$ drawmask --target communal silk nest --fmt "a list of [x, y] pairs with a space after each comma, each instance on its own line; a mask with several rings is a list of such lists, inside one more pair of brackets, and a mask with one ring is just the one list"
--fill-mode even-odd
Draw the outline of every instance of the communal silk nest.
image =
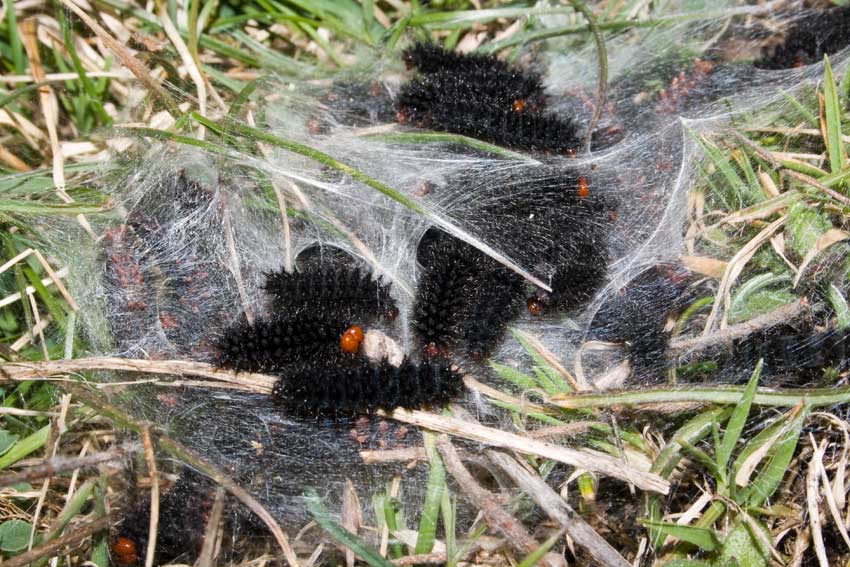
[[[668, 316], [712, 284], [677, 261], [692, 249], [685, 233], [694, 183], [707, 165], [698, 137], [724, 130], [741, 113], [763, 112], [766, 120], [786, 110], [781, 92], [798, 93], [823, 75], [819, 65], [787, 71], [757, 71], [751, 64], [728, 63], [706, 50], [668, 72], [672, 47], [686, 36], [692, 45], [717, 33], [709, 22], [696, 22], [666, 30], [634, 50], [634, 38], [618, 37], [609, 43], [612, 74], [607, 106], [585, 152], [595, 84], [593, 51], [523, 57], [514, 65], [486, 56], [466, 57], [424, 43], [378, 62], [368, 71], [318, 83], [269, 77], [250, 105], [251, 127], [241, 117], [230, 128], [238, 143], [207, 130], [207, 150], [144, 140], [105, 177], [119, 206], [113, 219], [100, 228], [104, 238], [71, 261], [76, 288], [85, 290], [83, 317], [97, 353], [136, 358], [195, 360], [280, 377], [271, 396], [223, 387], [168, 388], [142, 383], [114, 391], [116, 401], [140, 417], [151, 420], [241, 482], [288, 526], [304, 520], [303, 488], [315, 485], [334, 510], [347, 478], [367, 497], [402, 472], [408, 502], [421, 502], [424, 468], [363, 464], [361, 450], [418, 446], [422, 438], [414, 428], [386, 421], [374, 412], [395, 407], [440, 408], [453, 401], [492, 426], [510, 428], [509, 417], [462, 384], [465, 374], [497, 387], [489, 359], [528, 371], [531, 359], [506, 331], [510, 325], [535, 335], [586, 383], [602, 388], [611, 368], [626, 359], [631, 372], [616, 385], [659, 382], [668, 366]], [[367, 360], [359, 347], [368, 331], [380, 331], [398, 343], [403, 358]], [[743, 342], [717, 357], [729, 359], [731, 381], [747, 376], [754, 343]], [[842, 349], [845, 335], [827, 329], [812, 336], [811, 343]], [[640, 96], [653, 74], [675, 82], [662, 93]], [[615, 342], [617, 347], [582, 358], [582, 344]], [[783, 354], [782, 339], [772, 335], [754, 339]], [[800, 356], [812, 362], [816, 350], [802, 346]]]

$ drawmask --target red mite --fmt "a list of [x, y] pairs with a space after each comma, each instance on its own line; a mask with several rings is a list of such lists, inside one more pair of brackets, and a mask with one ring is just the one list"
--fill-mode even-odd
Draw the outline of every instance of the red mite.
[[520, 113], [521, 112], [525, 109], [527, 102], [523, 99], [516, 99], [513, 103], [513, 108], [514, 112]]

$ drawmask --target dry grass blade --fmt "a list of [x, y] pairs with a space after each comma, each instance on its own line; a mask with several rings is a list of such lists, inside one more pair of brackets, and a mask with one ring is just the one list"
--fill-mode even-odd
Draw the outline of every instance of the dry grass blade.
[[94, 467], [99, 465], [117, 461], [122, 459], [124, 455], [133, 450], [133, 446], [119, 446], [106, 451], [82, 457], [70, 457], [58, 456], [18, 472], [0, 475], [0, 487], [10, 486], [18, 483], [27, 482], [41, 478], [50, 477], [63, 472], [71, 470]]
[[176, 104], [168, 94], [151, 76], [147, 68], [126, 49], [123, 44], [114, 37], [71, 0], [59, 0], [88, 26], [103, 42], [106, 46], [116, 54], [121, 61], [144, 85], [148, 90], [159, 98], [173, 116], [178, 116], [180, 112]]
[[560, 362], [557, 356], [544, 346], [537, 337], [520, 329], [516, 329], [516, 333], [523, 337], [536, 352], [554, 369], [577, 391], [585, 391], [592, 390], [591, 386], [585, 379], [574, 377]]
[[603, 453], [589, 450], [567, 448], [503, 431], [453, 417], [442, 416], [419, 410], [396, 409], [392, 412], [383, 414], [396, 420], [426, 428], [437, 432], [444, 433], [486, 444], [492, 447], [499, 447], [551, 459], [591, 472], [616, 478], [645, 490], [666, 494], [670, 488], [669, 482], [658, 475], [640, 470], [620, 460]]
[[707, 335], [711, 332], [722, 305], [723, 309], [722, 327], [725, 327], [725, 323], [731, 301], [731, 288], [746, 265], [763, 243], [769, 240], [772, 235], [787, 222], [788, 216], [784, 215], [772, 222], [738, 251], [729, 262], [722, 278], [710, 313], [705, 325], [703, 336]]
[[[361, 515], [361, 506], [353, 482], [347, 478], [343, 490], [342, 519], [342, 527], [357, 536], [362, 522]], [[354, 552], [345, 547], [344, 552], [347, 567], [353, 567], [355, 559]]]
[[819, 503], [819, 478], [822, 465], [822, 460], [827, 443], [825, 439], [819, 447], [811, 436], [810, 437], [814, 450], [810, 461], [806, 479], [806, 501], [812, 540], [820, 567], [830, 567], [823, 538], [820, 516]]
[[[530, 536], [520, 522], [501, 507], [493, 494], [481, 487], [475, 480], [466, 468], [446, 435], [441, 435], [438, 439], [436, 444], [443, 458], [446, 469], [455, 479], [462, 489], [462, 494], [480, 509], [489, 525], [503, 535], [514, 549], [523, 554], [533, 553], [538, 547], [536, 540]], [[550, 565], [559, 565], [552, 557], [546, 556], [546, 563]]]
[[215, 493], [215, 497], [205, 529], [203, 545], [197, 561], [198, 567], [213, 567], [215, 564], [215, 555], [216, 547], [221, 535], [221, 522], [225, 501], [225, 492], [222, 487], [218, 487]]
[[677, 339], [672, 341], [666, 353], [669, 358], [679, 357], [689, 354], [697, 353], [716, 346], [727, 344], [734, 340], [741, 339], [759, 331], [792, 321], [807, 312], [809, 308], [808, 302], [803, 298], [794, 302], [787, 304], [772, 311], [749, 320], [710, 334], [688, 339]]
[[154, 450], [149, 427], [144, 427], [141, 434], [142, 441], [151, 484], [150, 499], [151, 497], [148, 542], [145, 559], [145, 567], [153, 567], [153, 563], [155, 558], [159, 519], [160, 498], [159, 481], [159, 477]]
[[509, 455], [496, 451], [488, 450], [487, 457], [508, 474], [520, 488], [536, 502], [550, 518], [559, 523], [574, 542], [588, 551], [589, 555], [605, 567], [629, 567], [629, 563], [588, 524], [538, 475], [528, 470]]
[[[59, 416], [51, 422], [50, 434], [46, 446], [48, 449], [49, 453], [46, 459], [51, 459], [55, 457], [58, 449], [62, 433], [65, 428], [65, 423], [71, 400], [71, 395], [66, 394], [61, 397]], [[36, 509], [33, 515], [32, 524], [28, 545], [28, 550], [32, 549], [40, 515], [46, 498], [51, 478], [48, 477], [43, 480], [41, 491], [36, 505]]]
[[258, 393], [270, 393], [277, 377], [262, 374], [230, 371], [220, 369], [211, 364], [180, 360], [164, 360], [126, 359], [114, 357], [93, 357], [89, 358], [35, 362], [12, 362], [0, 365], [0, 383], [9, 380], [26, 380], [38, 378], [46, 379], [53, 376], [89, 371], [120, 371], [180, 376], [197, 376], [244, 386], [248, 386]]

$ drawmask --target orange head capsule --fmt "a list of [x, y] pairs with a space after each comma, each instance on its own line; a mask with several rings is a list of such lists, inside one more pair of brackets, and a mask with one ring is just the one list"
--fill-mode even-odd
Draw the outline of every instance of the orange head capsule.
[[513, 103], [513, 108], [514, 112], [521, 113], [526, 107], [527, 102], [523, 99], [516, 99]]
[[138, 559], [136, 547], [135, 543], [131, 539], [122, 536], [118, 538], [112, 546], [112, 551], [116, 558], [118, 563], [124, 565], [131, 565], [136, 563]]
[[350, 335], [354, 337], [358, 344], [364, 340], [365, 335], [362, 327], [357, 325], [353, 325], [346, 330], [345, 333]]
[[590, 194], [590, 190], [587, 178], [586, 176], [580, 176], [578, 180], [578, 189], [577, 193], [579, 197], [584, 198], [588, 197]]

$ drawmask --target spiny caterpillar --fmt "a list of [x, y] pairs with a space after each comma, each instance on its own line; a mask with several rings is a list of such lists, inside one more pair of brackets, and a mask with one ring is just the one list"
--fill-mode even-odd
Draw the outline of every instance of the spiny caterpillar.
[[507, 325], [518, 313], [524, 291], [524, 285], [519, 277], [473, 247], [437, 229], [430, 229], [419, 246], [418, 258], [423, 271], [420, 277], [412, 316], [415, 332], [426, 356], [433, 357], [462, 345], [464, 352], [474, 358], [486, 357], [501, 337]]
[[244, 321], [228, 329], [218, 341], [218, 362], [221, 366], [241, 371], [260, 372], [276, 372], [295, 362], [302, 362], [320, 358], [333, 350], [339, 348], [339, 341], [348, 325], [347, 321], [321, 312], [317, 313], [307, 310], [302, 310], [249, 324]]
[[489, 174], [487, 182], [477, 187], [478, 201], [468, 217], [461, 213], [460, 220], [499, 227], [499, 238], [510, 245], [507, 251], [515, 258], [522, 258], [525, 266], [532, 268], [552, 288], [551, 292], [540, 290], [528, 303], [528, 311], [536, 315], [552, 312], [568, 312], [586, 303], [606, 280], [609, 255], [608, 237], [616, 204], [601, 190], [593, 186], [593, 180], [566, 167], [533, 167], [515, 167]]
[[371, 274], [356, 267], [315, 264], [293, 273], [288, 273], [282, 270], [269, 273], [263, 288], [270, 296], [273, 309], [280, 312], [284, 312], [299, 308], [308, 308], [312, 310], [332, 308], [338, 310], [343, 318], [365, 321], [376, 317], [394, 319], [398, 313], [398, 309], [390, 293], [391, 286], [380, 279], [373, 280]]
[[576, 125], [546, 111], [546, 99], [539, 76], [511, 68], [491, 55], [465, 55], [448, 52], [436, 46], [419, 44], [406, 51], [403, 57], [408, 64], [419, 68], [420, 76], [413, 78], [401, 88], [396, 104], [398, 120], [415, 126], [465, 135], [508, 147], [544, 153], [570, 154], [580, 146]]
[[690, 273], [681, 267], [671, 264], [661, 264], [645, 269], [622, 288], [608, 301], [602, 305], [592, 321], [589, 338], [601, 341], [625, 343], [633, 373], [641, 377], [659, 373], [665, 364], [664, 354], [671, 334], [665, 330], [665, 324], [670, 314], [685, 306], [691, 295], [685, 290], [690, 282]]
[[384, 360], [378, 363], [362, 362], [351, 365], [316, 366], [310, 365], [298, 371], [287, 373], [275, 384], [272, 395], [274, 400], [294, 415], [341, 417], [374, 413], [377, 409], [414, 408], [444, 405], [463, 392], [464, 387], [461, 375], [453, 369], [447, 360], [442, 359], [417, 364], [405, 359], [398, 368]]
[[443, 405], [463, 391], [462, 379], [444, 362], [431, 361], [418, 366], [406, 360], [397, 368], [384, 361], [374, 364], [356, 356], [366, 334], [359, 323], [380, 317], [394, 318], [396, 309], [389, 293], [389, 285], [371, 279], [370, 274], [338, 264], [310, 263], [296, 275], [278, 272], [269, 275], [264, 287], [270, 295], [273, 308], [282, 314], [253, 324], [241, 323], [229, 329], [219, 341], [218, 364], [240, 370], [267, 372], [280, 376], [271, 396], [293, 415], [340, 416], [370, 413], [379, 408], [414, 407]]

